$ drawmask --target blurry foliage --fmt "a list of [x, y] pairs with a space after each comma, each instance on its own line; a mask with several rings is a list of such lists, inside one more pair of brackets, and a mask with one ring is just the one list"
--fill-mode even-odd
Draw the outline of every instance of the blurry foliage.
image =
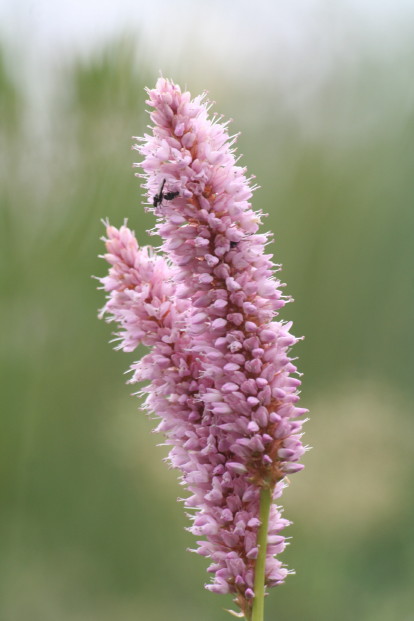
[[[175, 474], [161, 463], [165, 448], [155, 450], [150, 421], [139, 411], [121, 375], [136, 356], [114, 353], [107, 342], [110, 329], [95, 316], [104, 299], [89, 275], [105, 273], [105, 265], [95, 257], [103, 251], [101, 217], [119, 226], [126, 216], [143, 244], [154, 219], [142, 209], [139, 184], [132, 174], [131, 134], [143, 135], [146, 126], [144, 85], [156, 81], [136, 59], [130, 41], [122, 41], [85, 60], [64, 68], [42, 141], [30, 132], [25, 120], [30, 104], [0, 61], [0, 143], [1, 147], [0, 264], [3, 336], [1, 357], [2, 397], [0, 447], [2, 523], [0, 533], [0, 620], [5, 621], [189, 620], [210, 621], [229, 618], [222, 608], [230, 605], [229, 599], [204, 592], [206, 562], [184, 551], [194, 543], [183, 529], [186, 523]], [[294, 541], [284, 560], [299, 572], [268, 597], [268, 619], [320, 621], [327, 620], [408, 621], [413, 610], [410, 597], [413, 574], [412, 499], [408, 493], [414, 474], [409, 461], [413, 362], [413, 212], [414, 118], [399, 71], [385, 79], [380, 66], [361, 64], [328, 80], [305, 114], [287, 106], [279, 92], [255, 102], [254, 93], [235, 84], [233, 92], [217, 79], [217, 111], [234, 115], [249, 172], [255, 172], [262, 187], [254, 196], [255, 207], [271, 213], [264, 226], [276, 232], [275, 259], [283, 263], [282, 278], [296, 300], [282, 315], [295, 321], [295, 334], [306, 334], [306, 341], [296, 347], [304, 375], [305, 405], [311, 407], [315, 422], [308, 425], [308, 442], [316, 446], [306, 459], [307, 468], [285, 493], [286, 515], [295, 521], [289, 532]], [[397, 92], [383, 105], [378, 105], [394, 85]]]
[[1, 138], [3, 139], [11, 133], [16, 132], [21, 113], [21, 106], [22, 102], [19, 92], [8, 73], [4, 61], [3, 54], [0, 53], [0, 116]]

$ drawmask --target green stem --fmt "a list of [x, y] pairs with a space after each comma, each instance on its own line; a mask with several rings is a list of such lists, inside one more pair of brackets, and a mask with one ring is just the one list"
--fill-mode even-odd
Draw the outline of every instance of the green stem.
[[267, 541], [269, 518], [270, 508], [272, 500], [272, 490], [269, 488], [262, 488], [260, 495], [260, 524], [258, 532], [257, 542], [259, 551], [256, 561], [254, 584], [254, 588], [255, 598], [254, 597], [251, 621], [264, 621], [264, 607], [265, 585], [265, 566], [267, 546]]

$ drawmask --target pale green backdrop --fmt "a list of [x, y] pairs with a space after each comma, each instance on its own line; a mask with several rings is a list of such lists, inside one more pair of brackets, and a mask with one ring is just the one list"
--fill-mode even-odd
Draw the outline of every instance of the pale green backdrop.
[[[112, 328], [96, 318], [104, 299], [91, 275], [104, 275], [101, 217], [119, 226], [127, 216], [141, 243], [151, 242], [144, 232], [154, 224], [151, 214], [144, 214], [138, 180], [133, 175], [132, 135], [142, 135], [146, 128], [144, 85], [154, 85], [159, 69], [196, 94], [206, 88], [217, 112], [233, 118], [232, 131], [242, 133], [238, 143], [245, 165], [261, 187], [254, 195], [254, 206], [271, 214], [264, 223], [277, 237], [272, 249], [283, 266], [282, 277], [295, 301], [284, 309], [282, 318], [294, 320], [294, 333], [307, 337], [295, 348], [303, 378], [303, 404], [312, 410], [305, 437], [314, 448], [305, 458], [306, 471], [293, 477], [284, 498], [285, 515], [294, 522], [288, 534], [293, 538], [283, 560], [298, 573], [272, 592], [267, 602], [267, 621], [414, 621], [413, 457], [414, 139], [413, 40], [401, 9], [400, 21], [373, 32], [374, 7], [366, 9], [366, 36], [355, 11], [315, 2], [307, 50], [298, 60], [294, 47], [283, 43], [294, 35], [295, 13], [285, 27], [272, 8], [265, 47], [258, 44], [266, 15], [253, 17], [228, 6], [224, 29], [218, 3], [209, 13], [179, 2], [193, 17], [182, 26], [180, 12], [159, 12], [159, 34], [119, 33], [82, 53], [49, 54], [45, 72], [27, 62], [33, 47], [4, 34], [0, 67], [0, 197], [1, 395], [0, 478], [1, 492], [0, 621], [225, 621], [231, 599], [204, 591], [206, 560], [185, 551], [194, 545], [179, 497], [184, 493], [162, 460], [165, 453], [134, 397], [123, 373], [136, 356], [113, 351], [108, 343]], [[230, 55], [213, 54], [215, 36]], [[246, 53], [231, 56], [233, 44]]]

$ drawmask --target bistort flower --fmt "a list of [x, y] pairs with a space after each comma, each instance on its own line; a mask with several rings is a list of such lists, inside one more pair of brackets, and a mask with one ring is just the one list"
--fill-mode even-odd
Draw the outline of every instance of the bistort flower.
[[217, 117], [209, 118], [209, 106], [203, 95], [194, 99], [171, 81], [160, 78], [155, 89], [148, 91], [152, 131], [134, 146], [143, 158], [140, 164], [151, 209], [158, 218], [154, 232], [163, 239], [160, 255], [147, 248], [139, 248], [133, 233], [124, 225], [119, 230], [107, 224], [105, 259], [111, 264], [109, 275], [100, 280], [108, 296], [102, 313], [119, 325], [120, 348], [131, 352], [141, 342], [152, 350], [133, 366], [132, 382], [146, 380], [144, 407], [160, 419], [157, 430], [163, 433], [171, 447], [169, 462], [181, 472], [181, 483], [191, 494], [184, 499], [192, 520], [190, 531], [198, 537], [196, 552], [211, 559], [212, 582], [206, 588], [219, 593], [232, 593], [246, 619], [250, 619], [255, 595], [255, 575], [260, 553], [266, 554], [264, 576], [267, 587], [282, 583], [288, 572], [278, 557], [287, 543], [281, 532], [289, 523], [275, 504], [271, 503], [266, 550], [261, 549], [259, 539], [261, 491], [269, 489], [272, 499], [280, 498], [287, 475], [304, 468], [298, 463], [305, 449], [300, 440], [305, 409], [297, 407], [299, 378], [289, 352], [297, 340], [290, 332], [291, 324], [276, 320], [278, 312], [288, 300], [282, 294], [282, 285], [275, 275], [277, 269], [266, 249], [270, 235], [258, 232], [262, 214], [253, 210], [250, 203], [253, 189], [243, 167], [238, 166], [233, 149], [235, 138], [227, 134], [227, 124]]

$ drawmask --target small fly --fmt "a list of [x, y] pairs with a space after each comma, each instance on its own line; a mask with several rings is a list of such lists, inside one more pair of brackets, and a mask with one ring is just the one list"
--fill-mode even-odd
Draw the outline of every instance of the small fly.
[[153, 201], [153, 205], [155, 208], [159, 206], [162, 202], [164, 199], [169, 201], [174, 199], [175, 198], [179, 195], [178, 191], [163, 192], [164, 187], [166, 180], [167, 179], [164, 179], [161, 185], [158, 193], [154, 196]]

